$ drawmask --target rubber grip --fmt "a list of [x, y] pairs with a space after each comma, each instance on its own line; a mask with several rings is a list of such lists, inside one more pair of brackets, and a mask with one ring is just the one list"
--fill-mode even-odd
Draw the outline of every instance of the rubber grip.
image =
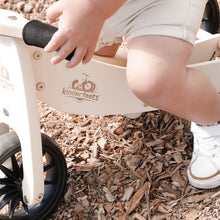
[[[55, 27], [39, 21], [37, 20], [32, 20], [25, 24], [22, 31], [22, 35], [24, 42], [28, 45], [36, 46], [42, 48], [44, 48], [48, 43], [51, 39], [53, 35], [53, 34], [59, 29]], [[74, 54], [75, 49], [74, 51], [69, 54], [65, 59], [70, 60]]]

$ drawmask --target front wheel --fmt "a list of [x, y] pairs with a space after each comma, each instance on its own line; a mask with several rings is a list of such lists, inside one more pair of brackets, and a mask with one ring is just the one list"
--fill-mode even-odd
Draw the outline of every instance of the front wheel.
[[42, 201], [36, 205], [28, 206], [24, 203], [23, 199], [22, 190], [23, 169], [22, 162], [22, 157], [21, 148], [19, 140], [17, 136], [14, 132], [10, 132], [0, 136], [0, 219], [2, 220], [6, 219], [21, 220], [42, 220], [46, 218], [54, 209], [60, 201], [63, 196], [65, 188], [67, 176], [67, 171], [65, 159], [62, 153], [56, 143], [50, 138], [44, 134], [42, 134], [43, 151], [44, 179], [44, 197]]

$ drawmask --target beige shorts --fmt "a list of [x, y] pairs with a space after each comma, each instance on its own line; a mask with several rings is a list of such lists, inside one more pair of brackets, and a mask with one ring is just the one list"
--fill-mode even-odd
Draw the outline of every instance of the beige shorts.
[[104, 25], [97, 44], [96, 51], [104, 46], [110, 46], [115, 43], [122, 43], [122, 37], [127, 37], [127, 42], [134, 38], [138, 36], [149, 35], [161, 35], [173, 37], [181, 39], [194, 44], [196, 37], [197, 32], [201, 24], [201, 22], [207, 0], [128, 0], [114, 15], [107, 20]]

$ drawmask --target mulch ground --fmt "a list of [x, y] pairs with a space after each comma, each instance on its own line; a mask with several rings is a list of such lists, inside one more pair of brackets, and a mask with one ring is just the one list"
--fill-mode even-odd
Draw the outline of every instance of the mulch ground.
[[[91, 116], [66, 114], [53, 109], [44, 103], [39, 102], [40, 119], [42, 132], [46, 133], [57, 142], [65, 155], [68, 171], [67, 189], [62, 202], [49, 219], [59, 220], [63, 219], [80, 220], [84, 219], [113, 220], [138, 220], [185, 219], [189, 220], [200, 219], [220, 219], [220, 187], [212, 190], [200, 190], [193, 187], [188, 183], [186, 171], [191, 159], [193, 147], [193, 140], [189, 122], [162, 111], [148, 112], [135, 119], [130, 119], [123, 115], [105, 116]], [[54, 2], [47, 0], [37, 0], [33, 1], [23, 0], [0, 0], [0, 7], [21, 13], [28, 19], [37, 19], [45, 21], [45, 9]]]

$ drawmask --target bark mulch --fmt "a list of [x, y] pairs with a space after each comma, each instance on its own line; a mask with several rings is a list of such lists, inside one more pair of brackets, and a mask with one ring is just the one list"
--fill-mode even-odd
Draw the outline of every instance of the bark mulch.
[[[111, 220], [141, 220], [184, 219], [188, 220], [201, 219], [220, 219], [220, 187], [212, 190], [200, 190], [193, 187], [188, 183], [186, 171], [191, 159], [193, 144], [193, 140], [189, 122], [162, 111], [144, 113], [136, 119], [130, 119], [123, 115], [105, 116], [97, 116], [75, 115], [60, 112], [39, 101], [39, 108], [41, 127], [42, 132], [46, 133], [58, 143], [65, 156], [68, 168], [68, 174], [67, 189], [62, 202], [49, 219], [58, 220], [64, 219], [79, 220], [86, 219]], [[47, 0], [0, 0], [0, 7], [21, 13], [28, 19], [37, 19], [45, 21], [45, 9], [55, 1]]]

